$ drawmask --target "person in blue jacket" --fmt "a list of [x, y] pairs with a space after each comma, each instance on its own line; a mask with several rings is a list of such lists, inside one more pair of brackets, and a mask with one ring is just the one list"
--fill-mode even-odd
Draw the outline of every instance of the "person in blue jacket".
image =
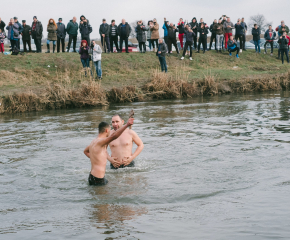
[[264, 50], [265, 48], [264, 54], [268, 53], [267, 52], [267, 44], [270, 44], [271, 48], [271, 57], [273, 54], [273, 43], [276, 37], [276, 32], [273, 30], [271, 25], [269, 25], [269, 29], [265, 32], [264, 37], [266, 41], [264, 45]]
[[232, 52], [236, 51], [236, 57], [239, 58], [239, 54], [238, 56], [240, 49], [237, 45], [236, 39], [235, 41], [233, 38], [233, 36], [230, 36], [230, 37], [227, 44], [229, 53], [229, 56], [232, 56]]
[[164, 40], [166, 44], [167, 46], [168, 44], [168, 31], [167, 27], [169, 24], [168, 20], [167, 22], [165, 17], [164, 19], [164, 23], [162, 28], [164, 29]]

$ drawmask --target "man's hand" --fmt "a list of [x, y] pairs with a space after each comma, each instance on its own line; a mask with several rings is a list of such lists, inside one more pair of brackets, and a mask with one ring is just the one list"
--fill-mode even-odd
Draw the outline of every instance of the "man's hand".
[[116, 168], [119, 168], [122, 163], [123, 162], [118, 161], [118, 158], [116, 157], [111, 157], [110, 160], [111, 164]]
[[127, 123], [128, 126], [130, 126], [134, 124], [134, 118], [129, 118], [129, 119]]
[[105, 37], [105, 34], [102, 34], [102, 37]]
[[158, 51], [158, 54], [161, 54], [161, 51]]
[[166, 18], [164, 18], [164, 21], [166, 21]]
[[129, 165], [133, 160], [132, 156], [128, 157], [124, 157], [122, 160], [122, 164], [125, 166]]
[[80, 24], [83, 24], [83, 21], [81, 21]]

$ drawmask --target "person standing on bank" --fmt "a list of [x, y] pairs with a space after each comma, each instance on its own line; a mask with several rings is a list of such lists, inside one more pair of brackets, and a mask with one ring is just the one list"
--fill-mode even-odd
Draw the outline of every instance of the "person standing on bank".
[[165, 56], [168, 50], [167, 51], [167, 47], [163, 40], [164, 39], [160, 39], [158, 40], [159, 42], [157, 53], [157, 55], [159, 59], [161, 67], [162, 72], [168, 73], [167, 72], [167, 66]]
[[244, 26], [245, 25], [241, 24], [241, 22], [239, 18], [237, 22], [235, 25], [235, 35], [236, 37], [235, 38], [237, 42], [239, 38], [240, 44], [240, 49], [242, 49], [244, 45], [243, 40], [244, 42]]
[[8, 38], [10, 41], [11, 48], [12, 50], [15, 46], [16, 48], [16, 41], [17, 41], [14, 37], [14, 21], [12, 17], [10, 20], [10, 21], [6, 27], [6, 30], [8, 30]]
[[192, 22], [190, 24], [191, 29], [192, 29], [195, 34], [193, 41], [194, 39], [194, 47], [196, 51], [197, 47], [197, 38], [198, 28], [198, 24], [196, 19], [195, 16], [192, 20]]
[[128, 39], [130, 35], [131, 31], [131, 27], [130, 26], [125, 20], [126, 19], [122, 19], [122, 22], [119, 24], [118, 29], [118, 33], [120, 37], [120, 51], [118, 52], [122, 53], [123, 41], [125, 41], [125, 45], [126, 53], [129, 53], [128, 46]]
[[50, 41], [54, 42], [53, 43], [53, 52], [54, 54], [56, 45], [57, 37], [57, 33], [56, 35], [57, 27], [57, 26], [54, 20], [54, 19], [50, 18], [47, 27], [48, 36], [47, 37], [47, 52], [45, 53], [50, 53]]
[[86, 40], [87, 44], [90, 45], [90, 35], [92, 32], [92, 28], [90, 24], [89, 25], [89, 20], [87, 20], [83, 15], [79, 18], [81, 19], [80, 23], [79, 28], [81, 34], [81, 38], [82, 40]]
[[179, 54], [179, 50], [177, 45], [176, 34], [178, 31], [178, 30], [174, 24], [173, 26], [173, 22], [172, 24], [171, 22], [169, 26], [167, 26], [168, 32], [168, 53], [171, 54], [172, 52], [172, 44], [173, 44], [176, 50], [177, 54]]
[[256, 53], [259, 53], [260, 55], [260, 39], [261, 31], [258, 25], [256, 24], [254, 24], [254, 28], [252, 28], [252, 30], [253, 40], [255, 45], [255, 49]]
[[276, 32], [273, 30], [271, 25], [269, 25], [269, 29], [265, 32], [264, 37], [266, 41], [264, 45], [264, 54], [267, 54], [267, 44], [270, 44], [271, 48], [271, 57], [273, 54], [273, 43], [276, 37]]
[[109, 34], [110, 44], [111, 51], [113, 54], [113, 42], [115, 45], [117, 53], [118, 51], [119, 53], [118, 42], [118, 28], [116, 24], [115, 25], [115, 20], [112, 20], [111, 22]]
[[59, 18], [59, 22], [57, 24], [57, 51], [59, 54], [60, 50], [60, 42], [62, 46], [62, 52], [65, 52], [65, 42], [66, 32], [66, 28], [64, 24], [62, 22], [62, 18]]
[[102, 19], [103, 23], [101, 24], [99, 28], [99, 32], [101, 39], [101, 43], [103, 47], [105, 53], [110, 53], [111, 50], [109, 36], [110, 30], [110, 26], [106, 23], [106, 19]]
[[0, 30], [0, 52], [3, 53], [4, 53], [5, 49], [4, 51], [4, 40], [6, 37], [7, 36], [3, 33], [1, 27]]
[[[164, 23], [162, 29], [164, 29], [164, 40], [167, 45], [168, 45], [168, 31], [167, 27], [169, 24], [168, 20], [167, 22], [165, 17], [164, 19]], [[150, 30], [149, 32], [151, 32]]]
[[190, 58], [188, 59], [192, 60], [192, 49], [193, 41], [195, 34], [189, 25], [188, 24], [185, 28], [185, 33], [186, 39], [185, 46], [183, 50], [183, 57], [182, 55], [181, 60], [183, 60], [188, 47], [190, 48]]
[[22, 20], [22, 24], [23, 30], [21, 34], [22, 35], [22, 39], [24, 50], [24, 52], [27, 52], [27, 48], [26, 48], [28, 44], [29, 52], [31, 52], [31, 28], [30, 26], [26, 24], [26, 20]]
[[183, 49], [183, 39], [185, 31], [185, 25], [182, 18], [180, 18], [178, 24], [177, 23], [178, 32], [179, 32], [178, 36], [180, 43], [181, 49]]
[[198, 31], [200, 34], [199, 40], [197, 53], [201, 52], [200, 51], [200, 47], [202, 43], [203, 46], [203, 54], [205, 53], [207, 46], [207, 40], [208, 28], [206, 28], [204, 23], [202, 21], [200, 28], [199, 27]]
[[73, 42], [73, 52], [76, 52], [76, 46], [78, 31], [78, 23], [75, 21], [77, 20], [76, 17], [73, 17], [72, 21], [71, 19], [70, 21], [67, 25], [66, 32], [68, 33], [69, 37], [68, 47], [67, 52], [69, 52], [71, 46], [72, 40]]
[[[139, 45], [140, 53], [146, 53], [146, 31], [148, 31], [148, 28], [144, 25], [142, 20], [141, 19], [138, 23], [137, 21], [137, 39], [139, 43]], [[143, 47], [143, 52], [142, 49], [142, 45]]]
[[102, 73], [101, 64], [101, 60], [102, 48], [97, 44], [96, 43], [94, 39], [92, 42], [92, 43], [94, 47], [93, 46], [93, 50], [92, 53], [93, 51], [92, 57], [94, 65], [96, 70], [97, 77], [100, 81], [102, 78]]
[[[159, 23], [158, 25], [157, 21], [155, 17], [153, 20], [153, 22], [150, 26], [151, 36], [151, 42], [153, 47], [153, 51], [156, 52], [158, 48], [159, 30]], [[155, 49], [155, 45], [156, 43], [156, 47]]]
[[81, 45], [79, 49], [80, 58], [84, 69], [85, 71], [85, 76], [87, 76], [87, 69], [90, 69], [91, 75], [92, 77], [92, 72], [90, 68], [90, 58], [89, 51], [90, 47], [89, 47], [87, 42], [86, 40], [82, 40], [81, 43]]
[[227, 49], [227, 44], [230, 36], [232, 36], [232, 30], [234, 27], [233, 23], [231, 22], [230, 17], [228, 17], [226, 22], [224, 22], [224, 25], [223, 25], [225, 33], [225, 49]]
[[36, 15], [35, 17], [34, 15], [33, 20], [31, 27], [31, 31], [32, 39], [34, 39], [35, 47], [36, 45], [36, 51], [37, 53], [41, 53], [42, 51], [41, 42], [43, 30], [42, 22], [38, 21]]
[[281, 54], [282, 64], [284, 64], [284, 53], [286, 56], [286, 58], [289, 65], [289, 53], [288, 49], [289, 39], [288, 40], [286, 34], [287, 36], [286, 30], [281, 37], [280, 35], [279, 41], [278, 39], [278, 42], [280, 46], [280, 50]]
[[214, 27], [215, 27], [216, 24], [217, 26], [217, 21], [216, 18], [212, 24], [211, 24], [209, 29], [211, 33], [210, 43], [209, 50], [211, 50], [212, 45], [214, 39], [215, 43], [215, 50], [217, 50], [216, 37], [216, 32]]
[[20, 48], [20, 36], [23, 30], [23, 29], [22, 25], [18, 22], [18, 18], [16, 17], [14, 17], [14, 26], [13, 24], [14, 32], [14, 37], [16, 41], [16, 46], [19, 50]]
[[223, 20], [219, 19], [217, 24], [215, 25], [214, 26], [214, 30], [216, 34], [216, 51], [221, 53], [222, 47], [223, 49], [222, 44], [224, 40], [224, 30], [223, 26], [222, 21]]
[[246, 40], [247, 26], [246, 22], [245, 21], [244, 16], [241, 21], [241, 27], [242, 25], [244, 29], [243, 34], [243, 43], [242, 50], [245, 51], [246, 51], [245, 44]]

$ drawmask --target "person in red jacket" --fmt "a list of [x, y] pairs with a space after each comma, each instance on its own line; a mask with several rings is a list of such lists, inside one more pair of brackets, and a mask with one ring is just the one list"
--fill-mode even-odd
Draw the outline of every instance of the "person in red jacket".
[[183, 39], [185, 31], [185, 27], [182, 17], [181, 19], [180, 17], [179, 22], [177, 27], [179, 32], [178, 36], [180, 41], [181, 48], [183, 49]]

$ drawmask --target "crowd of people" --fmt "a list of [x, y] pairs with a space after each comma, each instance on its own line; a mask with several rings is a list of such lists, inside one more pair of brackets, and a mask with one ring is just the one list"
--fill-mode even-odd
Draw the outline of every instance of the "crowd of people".
[[[73, 52], [79, 52], [83, 68], [87, 68], [92, 57], [95, 65], [98, 77], [101, 78], [101, 57], [102, 51], [109, 53], [114, 52], [113, 46], [115, 45], [115, 52], [122, 53], [123, 47], [123, 42], [125, 42], [125, 52], [129, 54], [128, 45], [128, 40], [132, 31], [135, 31], [139, 45], [140, 53], [146, 53], [146, 42], [148, 42], [149, 49], [154, 51], [159, 58], [162, 71], [167, 72], [167, 66], [165, 58], [166, 54], [171, 55], [173, 45], [177, 53], [183, 48], [182, 61], [187, 54], [192, 61], [192, 52], [193, 46], [198, 54], [202, 47], [203, 53], [212, 49], [213, 42], [215, 42], [215, 49], [217, 53], [222, 53], [222, 51], [228, 51], [229, 55], [232, 56], [232, 52], [236, 52], [235, 56], [239, 58], [240, 50], [246, 51], [245, 45], [248, 28], [244, 18], [240, 19], [234, 24], [228, 16], [224, 15], [218, 19], [215, 19], [211, 25], [206, 24], [201, 17], [198, 23], [196, 17], [192, 18], [191, 22], [185, 22], [181, 17], [176, 26], [164, 18], [164, 22], [162, 28], [164, 31], [164, 39], [161, 39], [159, 33], [160, 27], [156, 18], [150, 20], [145, 25], [142, 20], [138, 21], [134, 30], [124, 18], [118, 26], [113, 19], [109, 25], [104, 18], [99, 28], [99, 32], [101, 40], [101, 46], [90, 40], [90, 36], [93, 30], [88, 19], [82, 15], [78, 24], [76, 17], [69, 21], [67, 25], [63, 24], [62, 18], [59, 18], [57, 23], [53, 18], [49, 19], [47, 26], [47, 49], [46, 53], [50, 53], [50, 42], [52, 42], [52, 52], [65, 52], [65, 39], [67, 33], [69, 38], [68, 42], [67, 51], [69, 52], [72, 44]], [[43, 25], [35, 15], [30, 26], [26, 24], [26, 20], [22, 20], [22, 24], [19, 22], [17, 17], [11, 18], [7, 26], [0, 17], [0, 52], [4, 53], [4, 39], [7, 38], [10, 42], [12, 51], [20, 48], [20, 34], [23, 42], [24, 52], [31, 52], [31, 39], [34, 40], [37, 54], [42, 52]], [[278, 57], [284, 64], [284, 55], [289, 63], [289, 52], [290, 38], [288, 35], [289, 31], [289, 27], [282, 21], [280, 25], [274, 30], [271, 25], [264, 35], [266, 41], [264, 47], [266, 55], [267, 51], [266, 46], [269, 44], [271, 48], [271, 55], [273, 55], [273, 43], [277, 35], [279, 44]], [[251, 31], [257, 55], [261, 52], [260, 47], [260, 43], [261, 29], [256, 23]], [[81, 46], [77, 51], [76, 47], [78, 32], [81, 36]], [[209, 48], [207, 46], [208, 33], [211, 33]], [[180, 50], [177, 41], [177, 36], [180, 43]], [[235, 36], [232, 35], [235, 28]]]

